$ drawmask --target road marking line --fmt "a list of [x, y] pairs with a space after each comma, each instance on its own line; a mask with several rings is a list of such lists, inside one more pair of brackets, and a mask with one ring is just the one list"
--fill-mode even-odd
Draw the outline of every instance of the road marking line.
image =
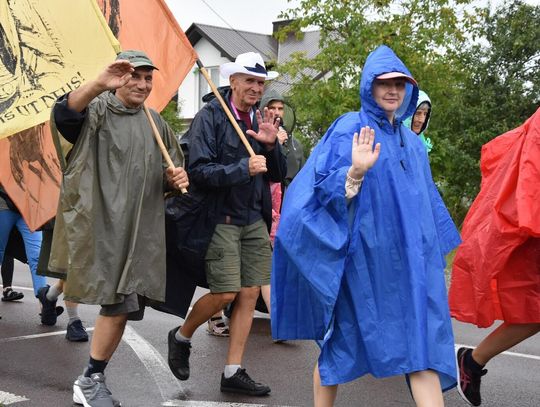
[[[171, 400], [161, 404], [161, 406], [168, 407], [191, 407], [189, 406], [198, 407], [269, 407], [269, 405], [263, 404], [238, 403], [232, 402], [222, 402], [200, 401], [187, 401], [175, 400]], [[291, 406], [272, 406], [275, 407], [293, 407]]]
[[182, 398], [187, 397], [183, 388], [170, 371], [168, 365], [157, 350], [147, 341], [134, 330], [131, 326], [127, 325], [124, 332], [122, 339], [130, 346], [152, 376], [160, 391], [163, 400], [167, 400], [173, 393], [175, 397]]
[[[540, 362], [540, 356], [533, 355], [520, 353], [506, 351], [501, 353], [503, 355], [525, 358], [535, 360], [539, 360]], [[455, 348], [456, 350], [461, 347], [473, 348], [476, 346], [460, 344], [455, 344]]]
[[30, 400], [22, 396], [18, 396], [14, 394], [2, 391], [0, 391], [0, 404], [3, 405], [8, 405], [24, 401]]
[[[0, 343], [12, 342], [13, 341], [32, 339], [51, 336], [60, 335], [64, 335], [66, 334], [66, 330], [62, 330], [64, 331], [57, 331], [39, 334], [37, 334], [21, 336], [5, 338], [0, 339]], [[95, 328], [91, 327], [86, 329], [87, 332], [95, 330], [93, 329]]]

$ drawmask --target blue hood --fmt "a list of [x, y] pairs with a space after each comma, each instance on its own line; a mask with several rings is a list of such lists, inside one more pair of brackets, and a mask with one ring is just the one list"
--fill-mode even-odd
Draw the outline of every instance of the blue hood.
[[[362, 73], [362, 77], [360, 85], [360, 97], [363, 110], [378, 119], [386, 119], [386, 114], [375, 101], [372, 94], [372, 86], [376, 77], [383, 74], [391, 72], [400, 72], [408, 76], [412, 77], [412, 75], [401, 60], [397, 56], [388, 46], [380, 46], [368, 56]], [[407, 81], [406, 88], [406, 92], [403, 103], [397, 111], [395, 116], [397, 122], [401, 122], [414, 113], [418, 97], [418, 87]]]

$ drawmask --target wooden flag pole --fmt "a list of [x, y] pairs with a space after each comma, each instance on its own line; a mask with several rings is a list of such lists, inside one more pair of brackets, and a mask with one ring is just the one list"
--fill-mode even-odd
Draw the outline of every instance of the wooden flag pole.
[[[169, 168], [175, 169], [175, 166], [165, 146], [161, 137], [151, 114], [146, 105], [143, 105], [145, 113], [150, 123], [151, 127], [153, 131], [154, 138], [155, 138], [161, 151], [161, 152], [167, 163]], [[181, 188], [181, 192], [184, 194], [188, 192], [186, 188]]]
[[197, 64], [202, 74], [207, 81], [212, 91], [220, 103], [230, 121], [247, 150], [251, 157], [256, 155], [252, 147], [241, 129], [238, 125], [237, 121], [233, 116], [228, 106], [222, 97], [217, 88], [211, 79], [208, 73], [200, 60], [197, 60]]

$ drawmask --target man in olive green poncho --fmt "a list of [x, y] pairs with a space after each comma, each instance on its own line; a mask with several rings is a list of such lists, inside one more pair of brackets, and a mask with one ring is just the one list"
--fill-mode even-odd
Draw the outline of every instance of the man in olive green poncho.
[[153, 74], [156, 67], [142, 51], [124, 51], [95, 79], [59, 99], [53, 110], [55, 124], [65, 139], [74, 144], [63, 177], [60, 199], [49, 264], [50, 271], [66, 275], [65, 298], [74, 302], [101, 305], [92, 340], [89, 363], [83, 375], [76, 380], [73, 389], [75, 402], [89, 406], [109, 407], [118, 405], [105, 386], [103, 371], [120, 342], [127, 320], [142, 320], [146, 300], [165, 301], [166, 269], [164, 203], [164, 193], [167, 188], [179, 189], [188, 187], [188, 179], [183, 167], [183, 155], [169, 126], [155, 111], [152, 116], [171, 158], [178, 168], [165, 170], [165, 165], [142, 105], [151, 91]]

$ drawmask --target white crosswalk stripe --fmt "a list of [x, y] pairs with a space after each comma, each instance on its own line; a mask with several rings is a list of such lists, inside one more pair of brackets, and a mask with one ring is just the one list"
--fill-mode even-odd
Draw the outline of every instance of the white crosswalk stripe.
[[0, 391], [0, 405], [9, 405], [20, 402], [24, 401], [28, 401], [30, 399], [25, 398], [25, 397], [2, 391]]
[[[4, 343], [23, 340], [34, 339], [52, 336], [63, 335], [67, 334], [66, 333], [66, 329], [61, 331], [57, 331], [38, 334], [27, 335], [21, 336], [4, 338], [0, 339], [0, 343]], [[85, 330], [88, 332], [94, 331], [94, 327], [90, 327]]]
[[[516, 352], [506, 351], [501, 353], [501, 355], [505, 355], [514, 357], [527, 358], [525, 359], [539, 360], [540, 362], [540, 356], [533, 355], [529, 354], [518, 353]], [[456, 350], [462, 347], [474, 348], [474, 346], [461, 344], [455, 344], [455, 348]]]
[[[171, 400], [161, 404], [164, 407], [270, 407], [269, 405], [263, 404], [237, 403], [231, 402], [222, 402], [200, 401], [189, 401], [175, 400]], [[276, 406], [272, 405], [272, 407], [293, 407], [291, 406]]]
[[170, 371], [167, 363], [155, 348], [146, 340], [142, 337], [129, 325], [127, 325], [124, 332], [122, 340], [130, 346], [152, 376], [162, 395], [162, 400], [166, 400], [172, 396], [185, 397], [185, 392], [180, 384]]

